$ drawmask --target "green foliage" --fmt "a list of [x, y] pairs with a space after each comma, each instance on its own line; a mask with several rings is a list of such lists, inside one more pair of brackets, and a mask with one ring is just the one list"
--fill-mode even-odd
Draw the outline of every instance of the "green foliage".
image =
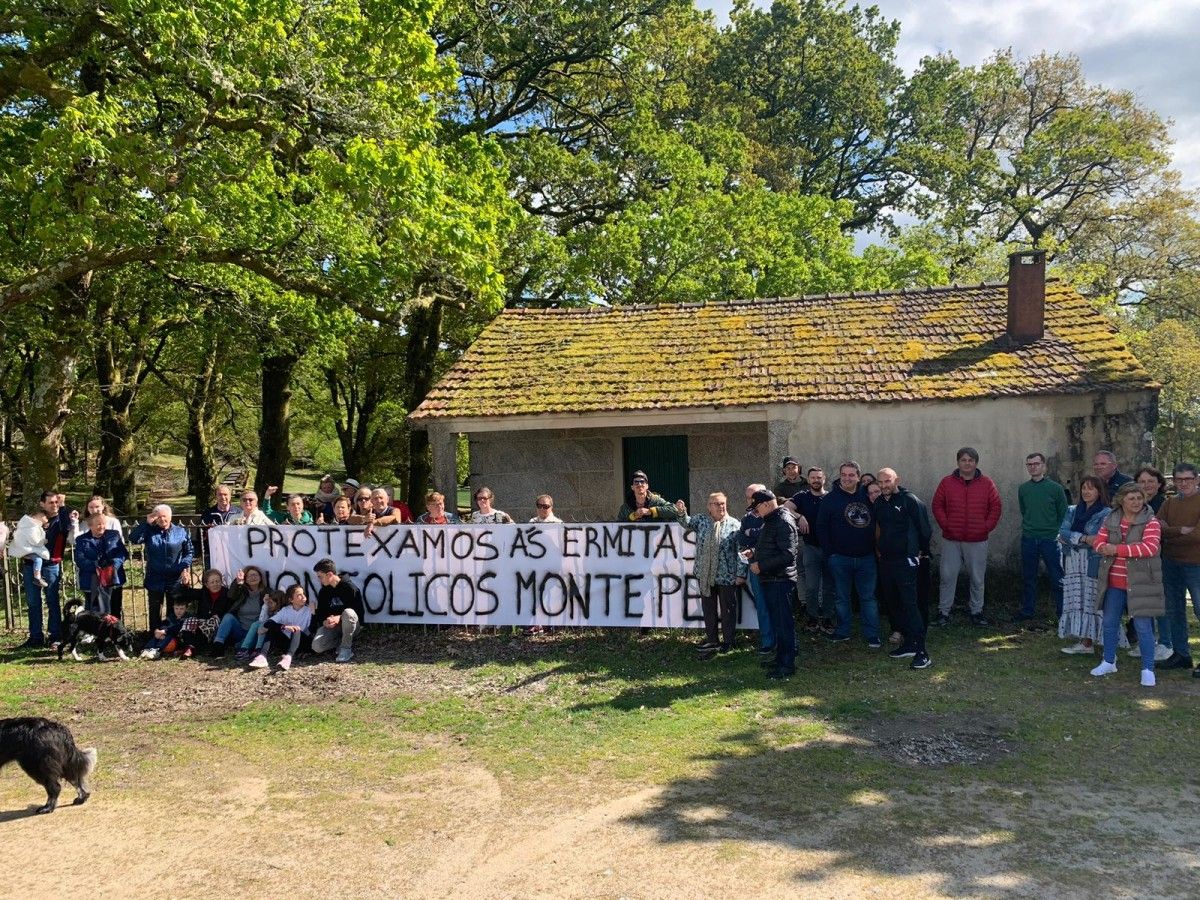
[[472, 293], [499, 291], [493, 260], [505, 207], [494, 151], [472, 137], [441, 145], [433, 100], [453, 86], [454, 68], [438, 58], [428, 33], [435, 4], [369, 4], [292, 0], [270, 6], [196, 0], [190, 3], [113, 4], [97, 11], [67, 3], [50, 11], [38, 4], [18, 4], [0, 59], [0, 89], [10, 102], [0, 121], [0, 210], [13, 226], [0, 241], [0, 310], [36, 298], [73, 276], [139, 261], [190, 262], [244, 268], [280, 288], [312, 294], [377, 315], [401, 305], [431, 266]]
[[[1033, 245], [1050, 250], [1055, 272], [1104, 305], [1138, 303], [1138, 327], [1196, 320], [1200, 236], [1195, 201], [1170, 170], [1167, 124], [1130, 94], [1087, 82], [1075, 57], [1000, 53], [974, 68], [939, 54], [907, 74], [895, 62], [901, 24], [839, 0], [776, 0], [767, 8], [739, 0], [724, 28], [688, 0], [365, 2], [359, 0], [14, 2], [0, 19], [0, 323], [0, 402], [12, 435], [4, 465], [30, 484], [53, 481], [61, 456], [88, 459], [94, 422], [133, 424], [134, 438], [106, 445], [116, 468], [156, 448], [186, 453], [197, 492], [216, 469], [285, 455], [283, 396], [261, 397], [262, 360], [282, 357], [293, 378], [296, 451], [330, 468], [421, 485], [426, 448], [402, 418], [504, 303], [650, 303], [866, 290], [1003, 279], [1008, 249]], [[892, 241], [856, 252], [852, 235], [867, 229]]]
[[1169, 168], [1169, 136], [1166, 122], [1127, 91], [1117, 91], [1086, 82], [1077, 57], [1045, 54], [1022, 59], [1002, 51], [978, 67], [962, 67], [949, 56], [925, 63], [942, 69], [941, 93], [947, 125], [924, 150], [939, 161], [921, 180], [928, 197], [920, 204], [934, 219], [920, 230], [957, 281], [997, 273], [997, 246], [1033, 246], [1048, 250], [1060, 273], [1090, 295], [1111, 300], [1131, 288], [1147, 260], [1143, 252], [1128, 253], [1127, 238], [1152, 220], [1151, 209], [1160, 212], [1183, 201]]
[[1181, 461], [1194, 462], [1200, 455], [1200, 343], [1194, 326], [1176, 319], [1167, 319], [1146, 330], [1136, 330], [1130, 335], [1131, 347], [1150, 372], [1162, 385], [1159, 401], [1159, 420], [1156, 432], [1156, 462], [1165, 472]]
[[945, 119], [936, 92], [929, 88], [933, 75], [922, 68], [910, 83], [894, 59], [901, 25], [883, 18], [877, 7], [863, 8], [825, 0], [775, 0], [767, 9], [739, 0], [718, 40], [714, 60], [698, 84], [697, 97], [712, 95], [748, 141], [752, 169], [775, 191], [814, 195], [851, 202], [841, 226], [849, 230], [885, 223], [893, 208], [900, 206], [925, 172], [923, 146]]

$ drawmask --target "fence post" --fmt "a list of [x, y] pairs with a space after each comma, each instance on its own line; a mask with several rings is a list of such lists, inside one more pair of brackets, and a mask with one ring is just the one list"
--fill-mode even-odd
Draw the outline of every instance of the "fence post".
[[9, 559], [6, 546], [0, 546], [0, 561], [4, 594], [5, 616], [5, 629], [11, 631], [14, 626], [12, 599], [9, 580]]

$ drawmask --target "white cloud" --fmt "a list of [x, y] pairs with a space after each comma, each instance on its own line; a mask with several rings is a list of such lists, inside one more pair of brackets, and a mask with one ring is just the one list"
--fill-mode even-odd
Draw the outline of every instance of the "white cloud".
[[[1195, 36], [1200, 33], [1200, 4], [1195, 0], [1014, 0], [1001, 4], [975, 4], [954, 0], [870, 0], [887, 17], [901, 21], [901, 37], [898, 52], [900, 62], [910, 71], [923, 56], [947, 51], [966, 64], [977, 64], [999, 49], [1011, 47], [1017, 55], [1028, 56], [1041, 52], [1073, 53], [1080, 57], [1087, 79], [1110, 87], [1135, 91], [1141, 102], [1173, 121], [1174, 161], [1189, 187], [1200, 189], [1200, 71], [1200, 54], [1195, 47]], [[724, 24], [733, 0], [697, 0], [698, 6], [713, 10]]]

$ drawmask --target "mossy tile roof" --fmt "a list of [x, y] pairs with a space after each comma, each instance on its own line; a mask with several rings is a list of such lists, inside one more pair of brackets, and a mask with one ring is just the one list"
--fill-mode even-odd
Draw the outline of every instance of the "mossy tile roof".
[[575, 309], [511, 309], [500, 313], [412, 415], [414, 420], [740, 406], [811, 400], [880, 402], [1154, 389], [1158, 387], [1106, 319], [1073, 289], [1051, 281], [1046, 288], [1046, 334], [1036, 342], [1013, 346], [1006, 337], [1007, 288], [1004, 284], [857, 295], [831, 295], [746, 302]]

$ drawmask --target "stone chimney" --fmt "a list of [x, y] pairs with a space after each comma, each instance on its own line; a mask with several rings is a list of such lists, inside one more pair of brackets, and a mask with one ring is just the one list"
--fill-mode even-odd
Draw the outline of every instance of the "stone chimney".
[[1039, 340], [1045, 335], [1045, 272], [1046, 250], [1028, 250], [1009, 254], [1008, 306], [1007, 335], [1011, 342], [1021, 344]]

